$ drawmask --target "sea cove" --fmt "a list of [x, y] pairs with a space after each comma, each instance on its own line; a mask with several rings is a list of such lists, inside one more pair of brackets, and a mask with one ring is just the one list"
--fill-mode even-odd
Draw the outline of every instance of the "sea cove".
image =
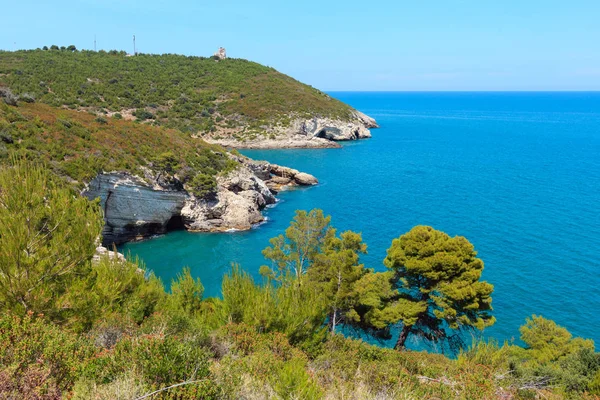
[[333, 225], [340, 230], [361, 231], [370, 253], [361, 259], [369, 267], [383, 271], [382, 261], [392, 240], [416, 225], [429, 225], [453, 235], [465, 235], [475, 246], [485, 263], [483, 278], [495, 285], [493, 301], [497, 323], [485, 332], [486, 336], [504, 340], [519, 337], [518, 329], [531, 314], [542, 315], [566, 327], [575, 335], [600, 340], [598, 332], [600, 300], [595, 293], [600, 284], [600, 223], [598, 199], [600, 195], [600, 93], [362, 93], [338, 92], [330, 94], [376, 119], [381, 128], [372, 131], [372, 139], [345, 143], [341, 149], [283, 150], [243, 150], [243, 154], [310, 173], [319, 179], [319, 186], [281, 192], [278, 205], [265, 211], [267, 222], [250, 231], [215, 234], [196, 234], [178, 231], [147, 241], [124, 245], [123, 250], [143, 259], [146, 266], [168, 282], [187, 264], [204, 285], [206, 296], [219, 296], [222, 276], [234, 261], [258, 277], [258, 269], [265, 261], [261, 254], [269, 239], [283, 232], [297, 209], [320, 208], [332, 216]]

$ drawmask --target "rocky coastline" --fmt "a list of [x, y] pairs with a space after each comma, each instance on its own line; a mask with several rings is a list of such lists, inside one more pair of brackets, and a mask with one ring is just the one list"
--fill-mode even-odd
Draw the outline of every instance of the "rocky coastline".
[[202, 136], [205, 141], [231, 148], [261, 149], [318, 148], [337, 148], [341, 147], [338, 142], [365, 139], [371, 137], [370, 128], [378, 128], [377, 122], [372, 118], [358, 111], [354, 110], [348, 119], [326, 118], [318, 117], [308, 118], [300, 118], [292, 115], [288, 117], [290, 121], [286, 126], [276, 125], [262, 127], [265, 134], [252, 138], [246, 138], [240, 135], [234, 136], [219, 131], [211, 136]]
[[261, 212], [267, 205], [276, 203], [275, 195], [280, 191], [295, 186], [309, 186], [318, 184], [317, 179], [311, 175], [293, 169], [262, 161], [255, 161], [241, 155], [230, 155], [240, 164], [237, 168], [226, 175], [217, 177], [217, 190], [206, 198], [198, 198], [186, 190], [176, 177], [168, 179], [155, 176], [148, 170], [143, 177], [117, 171], [98, 174], [81, 193], [89, 199], [99, 198], [105, 221], [102, 244], [110, 248], [113, 245], [147, 238], [174, 230], [183, 229], [194, 232], [221, 232], [235, 230], [247, 230], [264, 219]]

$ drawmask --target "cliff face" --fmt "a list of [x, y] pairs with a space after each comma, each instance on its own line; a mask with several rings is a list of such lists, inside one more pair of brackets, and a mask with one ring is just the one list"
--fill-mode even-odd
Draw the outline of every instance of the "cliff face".
[[107, 245], [116, 244], [164, 233], [175, 224], [188, 197], [186, 192], [164, 188], [153, 187], [141, 178], [122, 173], [114, 173], [100, 174], [91, 181], [83, 194], [90, 199], [100, 198], [101, 207], [104, 212], [105, 224], [103, 231], [103, 243]]
[[103, 244], [107, 246], [145, 238], [177, 229], [186, 229], [190, 231], [207, 232], [234, 230], [246, 230], [265, 219], [260, 212], [265, 206], [276, 202], [275, 194], [284, 187], [300, 185], [313, 185], [319, 182], [313, 176], [288, 168], [265, 162], [258, 162], [242, 157], [233, 156], [241, 164], [238, 168], [225, 176], [218, 177], [216, 194], [200, 199], [187, 192], [176, 179], [167, 180], [147, 175], [143, 178], [124, 173], [115, 172], [99, 174], [89, 183], [82, 194], [91, 199], [99, 198], [106, 222], [103, 232]]

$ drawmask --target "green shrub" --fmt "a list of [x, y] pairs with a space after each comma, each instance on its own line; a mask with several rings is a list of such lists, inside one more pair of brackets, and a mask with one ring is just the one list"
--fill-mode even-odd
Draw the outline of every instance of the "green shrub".
[[140, 121], [144, 121], [150, 119], [154, 119], [155, 115], [150, 112], [142, 109], [139, 109], [135, 111], [133, 115]]
[[286, 334], [293, 343], [298, 343], [316, 338], [322, 338], [326, 313], [325, 306], [316, 288], [309, 285], [299, 285], [296, 280], [280, 285], [269, 279], [264, 285], [257, 285], [249, 274], [235, 267], [232, 272], [224, 277], [222, 285], [223, 305], [226, 320], [238, 323], [244, 323], [254, 327], [260, 332], [281, 332]]
[[[157, 390], [178, 383], [189, 381], [203, 380], [210, 376], [209, 365], [210, 353], [198, 343], [178, 337], [164, 337], [160, 335], [145, 336], [121, 339], [114, 348], [91, 360], [86, 366], [82, 376], [88, 381], [92, 381], [98, 384], [105, 384], [115, 381], [131, 370], [137, 371], [150, 390]], [[208, 381], [204, 381], [197, 384], [185, 386], [165, 393], [166, 398], [196, 398], [198, 392], [209, 393], [218, 391], [216, 385]]]
[[198, 198], [203, 198], [207, 197], [215, 192], [217, 187], [217, 182], [214, 176], [212, 176], [207, 174], [201, 173], [195, 176], [190, 183], [191, 188], [191, 192]]
[[[83, 369], [84, 363], [93, 356], [95, 350], [92, 344], [84, 337], [69, 333], [55, 325], [49, 323], [40, 317], [34, 317], [32, 312], [21, 318], [10, 313], [3, 313], [0, 317], [0, 368], [5, 373], [1, 380], [12, 382], [15, 391], [22, 394], [26, 388], [19, 385], [27, 383], [27, 377], [33, 378], [38, 375], [34, 382], [40, 391], [54, 388], [60, 392], [69, 390]], [[2, 388], [0, 388], [0, 397], [5, 398], [6, 393], [2, 393]]]
[[166, 294], [161, 281], [152, 274], [146, 277], [137, 262], [125, 262], [113, 257], [104, 256], [90, 268], [88, 273], [73, 281], [68, 291], [61, 299], [59, 305], [67, 311], [63, 314], [67, 324], [75, 331], [88, 331], [96, 322], [108, 318], [114, 318], [114, 315], [119, 314], [138, 324], [153, 313], [158, 305], [165, 299]]

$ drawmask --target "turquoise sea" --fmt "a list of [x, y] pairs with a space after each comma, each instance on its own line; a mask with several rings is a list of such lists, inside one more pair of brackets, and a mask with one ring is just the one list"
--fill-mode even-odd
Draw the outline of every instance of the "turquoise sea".
[[493, 303], [497, 324], [485, 332], [485, 336], [503, 340], [519, 337], [518, 329], [531, 314], [543, 315], [566, 327], [575, 335], [592, 338], [600, 345], [600, 93], [360, 93], [338, 92], [332, 95], [377, 119], [382, 128], [372, 131], [373, 139], [344, 144], [343, 149], [243, 151], [248, 156], [292, 167], [315, 175], [320, 181], [319, 186], [281, 193], [279, 204], [265, 212], [268, 222], [248, 232], [213, 234], [193, 234], [181, 231], [143, 242], [128, 244], [123, 249], [141, 257], [148, 267], [168, 283], [183, 266], [190, 266], [194, 275], [201, 278], [208, 296], [219, 296], [221, 278], [234, 261], [258, 276], [258, 269], [264, 262], [260, 251], [268, 245], [268, 239], [283, 232], [297, 209], [320, 208], [332, 216], [333, 225], [341, 230], [361, 231], [370, 253], [362, 259], [368, 267], [382, 270], [386, 250], [393, 239], [418, 224], [431, 225], [452, 235], [465, 235], [475, 246], [485, 263], [484, 279], [495, 285]]

